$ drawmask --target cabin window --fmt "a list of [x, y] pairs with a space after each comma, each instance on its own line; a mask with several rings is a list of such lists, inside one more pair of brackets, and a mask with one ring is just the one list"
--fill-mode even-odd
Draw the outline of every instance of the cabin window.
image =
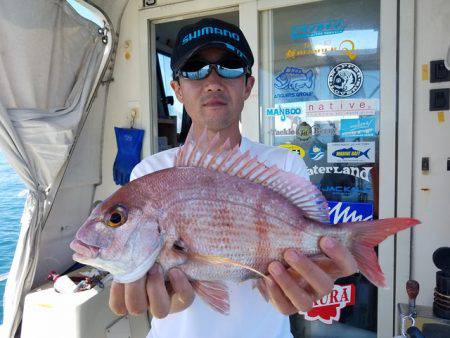
[[[329, 202], [332, 223], [367, 220], [378, 217], [378, 203], [380, 64], [379, 46], [380, 40], [380, 0], [326, 0], [318, 2], [274, 9], [260, 12], [259, 90], [261, 119], [261, 138], [264, 143], [289, 149], [302, 157], [308, 168], [311, 181], [319, 187]], [[360, 274], [335, 282], [347, 289], [339, 289], [339, 295], [350, 292], [356, 292], [355, 303], [340, 310], [338, 321], [343, 325], [328, 325], [325, 319], [309, 321], [300, 316], [293, 317], [293, 331], [296, 337], [332, 336], [337, 337], [376, 337], [377, 321], [377, 289]], [[342, 306], [323, 299], [323, 306]]]

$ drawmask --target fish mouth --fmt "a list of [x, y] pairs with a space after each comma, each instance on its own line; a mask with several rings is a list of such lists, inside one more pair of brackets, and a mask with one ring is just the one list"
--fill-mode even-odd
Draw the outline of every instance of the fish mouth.
[[98, 247], [92, 246], [85, 243], [77, 239], [75, 239], [70, 243], [70, 247], [74, 252], [75, 250], [74, 258], [91, 259], [96, 258], [99, 254], [100, 248]]

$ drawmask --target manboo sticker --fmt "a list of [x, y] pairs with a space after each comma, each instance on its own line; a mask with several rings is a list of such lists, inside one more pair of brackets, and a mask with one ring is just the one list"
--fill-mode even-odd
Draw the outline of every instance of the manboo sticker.
[[266, 116], [273, 116], [275, 117], [280, 115], [281, 121], [285, 121], [287, 116], [297, 115], [301, 115], [302, 111], [303, 110], [299, 107], [293, 108], [283, 108], [279, 107], [281, 108], [267, 108], [266, 111]]

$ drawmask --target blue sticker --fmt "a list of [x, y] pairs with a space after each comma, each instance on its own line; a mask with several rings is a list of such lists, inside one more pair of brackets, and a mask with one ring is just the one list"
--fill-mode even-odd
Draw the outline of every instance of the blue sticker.
[[348, 195], [363, 194], [361, 193], [367, 194], [371, 192], [371, 189], [368, 187], [364, 188], [364, 187], [351, 186], [347, 186], [339, 185], [335, 186], [323, 185], [321, 184], [317, 187], [324, 193], [329, 193], [343, 195], [347, 196]]
[[309, 96], [313, 95], [313, 91], [315, 83], [315, 77], [314, 73], [312, 69], [305, 69], [293, 67], [286, 67], [283, 71], [276, 76], [274, 82], [274, 87], [279, 90], [284, 91], [288, 93], [279, 93], [275, 94], [274, 98], [299, 97], [305, 96]]
[[376, 135], [376, 121], [375, 117], [371, 116], [361, 117], [358, 119], [342, 119], [341, 122], [340, 137], [371, 137]]
[[266, 111], [266, 116], [279, 116], [281, 117], [281, 121], [285, 121], [286, 120], [286, 116], [299, 115], [303, 112], [302, 111], [300, 107], [295, 107], [297, 108], [267, 108]]
[[364, 221], [373, 219], [373, 203], [361, 203], [345, 202], [341, 202], [327, 201], [330, 209], [330, 223], [333, 224]]
[[291, 26], [291, 38], [294, 40], [317, 36], [329, 35], [342, 33], [345, 29], [345, 21], [342, 19], [330, 19], [330, 20], [308, 24], [296, 25]]
[[316, 144], [315, 144], [309, 149], [308, 153], [310, 158], [314, 161], [318, 161], [322, 159], [325, 155], [325, 153], [323, 149], [320, 145]]

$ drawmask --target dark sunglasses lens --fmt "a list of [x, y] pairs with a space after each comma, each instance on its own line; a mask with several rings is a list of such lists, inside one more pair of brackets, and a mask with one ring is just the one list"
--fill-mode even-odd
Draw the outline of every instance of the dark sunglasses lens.
[[236, 78], [241, 76], [245, 74], [246, 71], [245, 66], [241, 60], [231, 58], [221, 61], [217, 67], [218, 72], [220, 76], [227, 78]]
[[202, 68], [194, 70], [185, 70], [184, 67], [181, 71], [181, 75], [186, 78], [188, 79], [195, 80], [205, 79], [210, 72], [210, 66], [208, 65], [204, 65]]

